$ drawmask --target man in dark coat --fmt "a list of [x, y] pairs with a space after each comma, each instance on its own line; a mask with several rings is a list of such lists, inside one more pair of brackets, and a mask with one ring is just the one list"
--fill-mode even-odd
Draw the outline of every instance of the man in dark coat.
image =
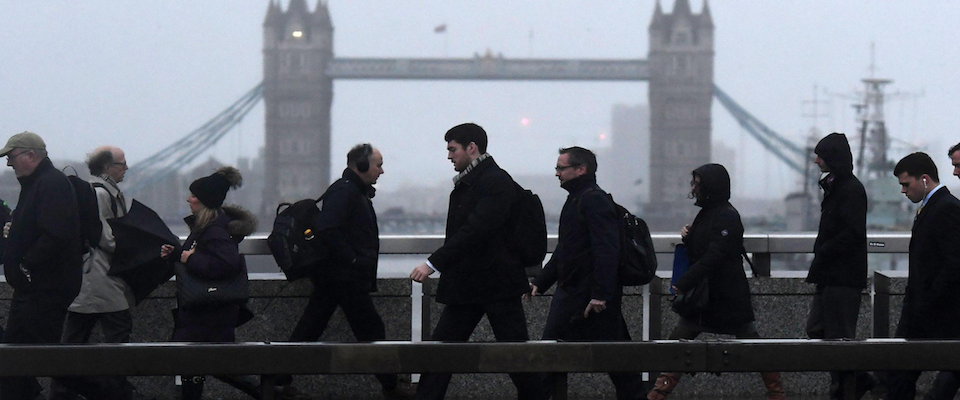
[[[290, 337], [290, 341], [297, 342], [315, 341], [319, 339], [336, 309], [341, 308], [357, 340], [362, 342], [381, 341], [386, 339], [384, 323], [376, 309], [369, 293], [377, 290], [376, 284], [379, 250], [379, 234], [376, 214], [371, 200], [375, 193], [374, 185], [384, 172], [382, 152], [368, 144], [354, 146], [347, 154], [347, 167], [342, 174], [342, 178], [333, 183], [324, 195], [321, 212], [314, 223], [314, 231], [329, 256], [328, 261], [312, 278], [313, 288], [310, 299], [302, 316]], [[385, 399], [404, 399], [413, 397], [415, 391], [407, 384], [399, 384], [397, 374], [377, 374]], [[284, 388], [288, 398], [293, 397], [294, 389]]]
[[[14, 290], [6, 330], [2, 342], [28, 344], [59, 343], [68, 306], [80, 291], [82, 271], [79, 213], [76, 196], [66, 176], [55, 167], [47, 156], [45, 143], [36, 133], [24, 132], [12, 136], [0, 152], [0, 156], [6, 156], [8, 166], [12, 167], [21, 185], [20, 197], [10, 223], [3, 228], [8, 239], [3, 261], [6, 280]], [[33, 400], [40, 394], [41, 388], [35, 377], [11, 377], [0, 380], [0, 398], [7, 400]]]
[[[435, 271], [441, 272], [435, 300], [446, 305], [432, 334], [433, 341], [466, 342], [482, 318], [486, 315], [498, 341], [528, 341], [526, 321], [520, 297], [530, 289], [523, 265], [508, 251], [506, 234], [510, 227], [510, 215], [518, 196], [517, 186], [509, 175], [486, 153], [487, 133], [478, 125], [469, 123], [456, 126], [447, 131], [444, 139], [447, 143], [448, 156], [458, 174], [454, 179], [454, 188], [450, 196], [444, 245], [430, 256], [427, 262], [415, 267], [410, 276], [414, 281], [421, 282]], [[421, 376], [417, 399], [440, 399], [444, 397], [451, 378], [450, 374], [427, 373]], [[542, 394], [541, 386], [534, 374], [510, 374], [521, 399], [532, 399]]]
[[[816, 157], [814, 161], [826, 175], [819, 183], [824, 192], [818, 236], [814, 246], [814, 257], [806, 281], [816, 285], [806, 328], [808, 336], [815, 339], [855, 339], [862, 291], [867, 286], [867, 252], [866, 229], [867, 197], [861, 182], [853, 174], [853, 158], [846, 136], [841, 133], [833, 133], [820, 140], [815, 149]], [[873, 378], [864, 371], [856, 372], [858, 399], [875, 385]], [[840, 385], [840, 373], [835, 371], [831, 373], [830, 398], [845, 398], [843, 389]]]
[[[895, 336], [910, 339], [960, 339], [960, 202], [939, 180], [936, 165], [926, 153], [911, 153], [899, 161], [894, 170], [894, 175], [898, 178], [902, 191], [911, 202], [920, 204], [914, 221], [909, 249], [909, 272], [900, 321]], [[888, 400], [913, 399], [916, 393], [916, 382], [922, 371], [899, 371], [890, 373], [888, 387]]]
[[[937, 376], [929, 392], [924, 396], [924, 400], [953, 399], [960, 388], [960, 375], [952, 371], [942, 371]], [[953, 175], [960, 178], [960, 142], [950, 148], [946, 154], [950, 157], [953, 168]]]
[[[545, 291], [555, 283], [557, 287], [554, 293], [542, 338], [546, 340], [591, 341], [631, 341], [622, 313], [622, 289], [617, 274], [619, 259], [621, 229], [612, 198], [596, 184], [597, 160], [592, 151], [579, 147], [561, 148], [556, 167], [556, 174], [563, 188], [569, 192], [561, 212], [559, 226], [559, 242], [549, 261], [531, 284], [531, 297]], [[643, 392], [641, 375], [633, 373], [609, 373], [619, 399], [637, 399]], [[552, 383], [554, 374], [548, 381]]]

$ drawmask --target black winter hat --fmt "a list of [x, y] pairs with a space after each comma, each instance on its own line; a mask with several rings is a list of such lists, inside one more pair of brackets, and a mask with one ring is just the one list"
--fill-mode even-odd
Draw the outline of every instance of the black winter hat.
[[189, 188], [192, 194], [204, 205], [209, 208], [220, 208], [224, 201], [227, 193], [230, 188], [239, 188], [242, 184], [242, 178], [240, 172], [234, 167], [227, 166], [219, 168], [215, 173], [208, 176], [200, 178], [191, 183]]

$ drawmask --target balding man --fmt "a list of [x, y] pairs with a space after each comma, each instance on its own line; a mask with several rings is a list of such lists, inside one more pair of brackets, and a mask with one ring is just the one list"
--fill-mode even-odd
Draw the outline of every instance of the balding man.
[[[0, 157], [6, 156], [8, 166], [12, 167], [22, 188], [11, 222], [4, 226], [4, 234], [9, 237], [3, 258], [5, 279], [14, 290], [11, 302], [7, 327], [1, 343], [38, 344], [59, 342], [67, 308], [80, 290], [82, 269], [80, 223], [76, 196], [66, 176], [55, 167], [47, 156], [45, 143], [39, 135], [31, 132], [23, 132], [12, 136], [0, 151]], [[39, 396], [42, 388], [34, 377], [7, 377], [0, 380], [0, 398], [7, 400], [33, 400]]]
[[[99, 245], [91, 250], [89, 257], [84, 261], [82, 283], [80, 293], [69, 306], [62, 337], [62, 343], [87, 343], [95, 326], [99, 322], [106, 343], [124, 343], [129, 341], [132, 328], [131, 306], [135, 304], [132, 290], [122, 278], [108, 275], [116, 244], [108, 219], [120, 217], [126, 214], [126, 201], [118, 185], [123, 179], [128, 168], [123, 150], [112, 146], [102, 146], [90, 153], [86, 161], [91, 177], [89, 181], [96, 194], [102, 229]], [[72, 387], [85, 379], [74, 379], [74, 383], [54, 379], [51, 400], [74, 398], [66, 386]], [[122, 398], [130, 398], [132, 387], [123, 377], [107, 382], [107, 389], [122, 391]]]

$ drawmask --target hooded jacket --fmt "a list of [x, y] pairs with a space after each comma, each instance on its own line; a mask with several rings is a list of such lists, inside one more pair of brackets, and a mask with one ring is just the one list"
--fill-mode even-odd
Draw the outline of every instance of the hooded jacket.
[[704, 279], [708, 279], [709, 303], [706, 310], [694, 319], [699, 324], [710, 327], [728, 327], [754, 321], [749, 287], [744, 270], [742, 257], [744, 229], [738, 211], [729, 203], [730, 193], [730, 178], [725, 168], [718, 164], [707, 164], [696, 169], [693, 174], [700, 177], [699, 195], [696, 204], [703, 208], [696, 217], [683, 241], [687, 246], [690, 265], [686, 273], [674, 283], [681, 292], [689, 291]]
[[820, 181], [820, 186], [824, 190], [818, 236], [814, 246], [814, 257], [806, 281], [819, 285], [865, 288], [867, 284], [867, 249], [866, 228], [867, 198], [863, 185], [853, 174], [853, 159], [849, 144], [844, 134], [833, 133], [821, 139], [814, 151], [828, 166], [830, 173]]
[[24, 293], [33, 292], [55, 293], [69, 300], [74, 298], [80, 290], [82, 265], [79, 214], [75, 193], [65, 175], [54, 167], [47, 157], [37, 167], [31, 175], [17, 178], [22, 186], [17, 207], [12, 214], [11, 228], [4, 257], [4, 272], [7, 282], [16, 290]]
[[[348, 168], [342, 173], [342, 178], [333, 183], [327, 191], [322, 204], [322, 209], [314, 223], [315, 230], [329, 250], [330, 260], [328, 264], [323, 266], [317, 278], [323, 280], [357, 282], [368, 284], [370, 292], [377, 291], [376, 282], [379, 251], [379, 234], [376, 214], [371, 199], [374, 193], [374, 188], [365, 182], [352, 170]], [[315, 288], [322, 287], [316, 284]]]

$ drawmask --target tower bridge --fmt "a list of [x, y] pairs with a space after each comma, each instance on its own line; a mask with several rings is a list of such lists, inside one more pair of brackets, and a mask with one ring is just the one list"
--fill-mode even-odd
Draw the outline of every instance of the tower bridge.
[[333, 49], [333, 24], [327, 5], [320, 1], [312, 12], [304, 0], [291, 0], [286, 10], [277, 2], [270, 1], [264, 22], [264, 67], [263, 96], [266, 116], [264, 205], [315, 196], [329, 186], [331, 173], [331, 113], [334, 80], [354, 79], [502, 81], [506, 80], [647, 81], [651, 116], [650, 184], [659, 191], [645, 208], [645, 215], [654, 230], [669, 221], [692, 219], [691, 209], [667, 200], [686, 196], [687, 173], [710, 158], [711, 134], [711, 102], [713, 94], [714, 27], [708, 3], [699, 14], [692, 11], [688, 0], [676, 0], [672, 13], [665, 13], [657, 2], [649, 27], [649, 53], [647, 59], [512, 59], [490, 54], [456, 59], [402, 58], [337, 58]]

